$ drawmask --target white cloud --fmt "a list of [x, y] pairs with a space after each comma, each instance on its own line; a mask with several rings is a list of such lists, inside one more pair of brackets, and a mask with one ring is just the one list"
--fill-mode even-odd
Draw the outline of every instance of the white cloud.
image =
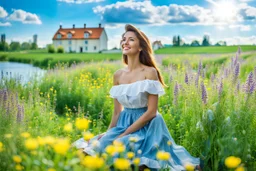
[[241, 25], [237, 24], [239, 25], [230, 25], [229, 28], [239, 28], [241, 32], [242, 31], [250, 31], [251, 30], [251, 26], [249, 25]]
[[168, 36], [158, 36], [152, 35], [154, 36], [150, 36], [148, 37], [151, 43], [153, 43], [155, 41], [161, 41], [162, 44], [172, 44], [172, 38]]
[[[127, 23], [161, 25], [171, 24], [194, 25], [210, 25], [221, 26], [225, 25], [232, 24], [246, 20], [253, 20], [256, 15], [256, 8], [249, 6], [244, 3], [237, 4], [231, 12], [230, 10], [230, 15], [225, 14], [223, 10], [216, 14], [216, 8], [209, 9], [196, 5], [180, 5], [174, 4], [158, 6], [154, 6], [150, 1], [126, 1], [122, 2], [118, 2], [104, 6], [97, 6], [93, 9], [94, 13], [99, 14], [103, 23], [110, 24], [114, 24]], [[211, 3], [215, 4], [217, 3], [211, 0], [206, 0]]]
[[8, 14], [4, 8], [0, 6], [0, 18], [3, 18], [7, 16]]
[[14, 11], [8, 18], [9, 20], [18, 21], [19, 21], [25, 24], [42, 24], [41, 20], [39, 18], [36, 14], [34, 14], [21, 10], [22, 9], [16, 10], [14, 8], [13, 12]]
[[11, 23], [10, 22], [6, 22], [4, 23], [0, 22], [0, 27], [3, 26], [11, 26]]
[[70, 3], [81, 4], [86, 3], [90, 3], [101, 2], [105, 0], [56, 0], [60, 2]]

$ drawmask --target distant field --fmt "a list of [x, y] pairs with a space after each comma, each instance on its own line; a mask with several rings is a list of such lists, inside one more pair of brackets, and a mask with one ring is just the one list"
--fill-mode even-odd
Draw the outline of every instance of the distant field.
[[[155, 54], [211, 54], [228, 53], [232, 53], [236, 52], [239, 46], [212, 46], [208, 47], [175, 47], [163, 48], [155, 51]], [[251, 51], [256, 51], [256, 46], [248, 45], [242, 45], [244, 46], [240, 46], [242, 51], [242, 52]]]
[[70, 65], [74, 62], [79, 63], [81, 62], [104, 61], [121, 60], [122, 58], [121, 54], [114, 53], [112, 54], [91, 53], [66, 53], [62, 54], [58, 53], [53, 53], [55, 54], [48, 53], [43, 50], [36, 50], [38, 51], [18, 52], [0, 52], [0, 61], [9, 61], [14, 62], [29, 63], [42, 68], [47, 68], [48, 66], [53, 67], [56, 63], [60, 62], [69, 63]]

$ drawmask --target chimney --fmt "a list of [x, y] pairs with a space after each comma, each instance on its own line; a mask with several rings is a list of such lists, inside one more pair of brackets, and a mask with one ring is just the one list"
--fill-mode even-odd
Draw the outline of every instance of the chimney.
[[99, 28], [101, 28], [101, 24], [99, 24]]
[[60, 29], [62, 29], [62, 25], [60, 25]]
[[86, 28], [86, 24], [84, 24], [84, 28]]
[[73, 24], [73, 28], [75, 28], [75, 24]]

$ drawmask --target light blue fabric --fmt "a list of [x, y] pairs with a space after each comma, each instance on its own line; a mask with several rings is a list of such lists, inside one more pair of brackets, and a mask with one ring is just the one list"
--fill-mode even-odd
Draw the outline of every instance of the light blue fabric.
[[[185, 170], [184, 166], [189, 163], [195, 166], [200, 164], [199, 158], [195, 158], [190, 155], [184, 147], [176, 145], [168, 130], [164, 121], [161, 114], [157, 113], [156, 117], [154, 118], [143, 127], [137, 131], [133, 133], [117, 139], [116, 138], [121, 134], [141, 116], [147, 110], [147, 106], [143, 108], [126, 108], [121, 112], [116, 126], [108, 130], [105, 134], [99, 141], [99, 146], [92, 149], [92, 144], [93, 140], [97, 139], [97, 136], [90, 140], [89, 146], [83, 150], [87, 153], [93, 155], [97, 152], [104, 152], [106, 147], [111, 144], [115, 140], [121, 141], [126, 146], [126, 150], [135, 152], [137, 156], [141, 158], [140, 161], [140, 165], [145, 165], [152, 170], [157, 170], [161, 168], [166, 167], [166, 163], [172, 170], [178, 171]], [[161, 161], [161, 162], [156, 159], [156, 155], [158, 150], [162, 150], [171, 154], [170, 160], [166, 162]], [[138, 141], [134, 143], [133, 149], [130, 148], [130, 144], [129, 137], [137, 137]], [[166, 143], [170, 140], [172, 143], [170, 146]], [[141, 150], [141, 154], [137, 154], [138, 150]]]

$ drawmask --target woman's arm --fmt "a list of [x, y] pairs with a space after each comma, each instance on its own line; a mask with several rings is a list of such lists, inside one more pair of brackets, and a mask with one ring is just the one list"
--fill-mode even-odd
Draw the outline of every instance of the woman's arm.
[[[114, 113], [113, 111], [111, 122], [108, 128], [109, 129], [113, 127], [115, 127], [119, 117], [120, 113], [122, 110], [122, 105], [116, 100], [118, 99], [114, 99]], [[119, 78], [121, 74], [121, 72], [123, 71], [119, 70], [115, 72], [113, 78], [113, 85], [118, 85], [119, 83]]]
[[[148, 96], [148, 108], [146, 112], [136, 121], [129, 127], [127, 129], [124, 133], [119, 136], [119, 138], [121, 137], [129, 134], [135, 132], [143, 127], [151, 120], [156, 116], [158, 105], [158, 95], [150, 94]], [[148, 79], [154, 80], [158, 80], [157, 70], [156, 72], [155, 68], [151, 68], [146, 77]]]

